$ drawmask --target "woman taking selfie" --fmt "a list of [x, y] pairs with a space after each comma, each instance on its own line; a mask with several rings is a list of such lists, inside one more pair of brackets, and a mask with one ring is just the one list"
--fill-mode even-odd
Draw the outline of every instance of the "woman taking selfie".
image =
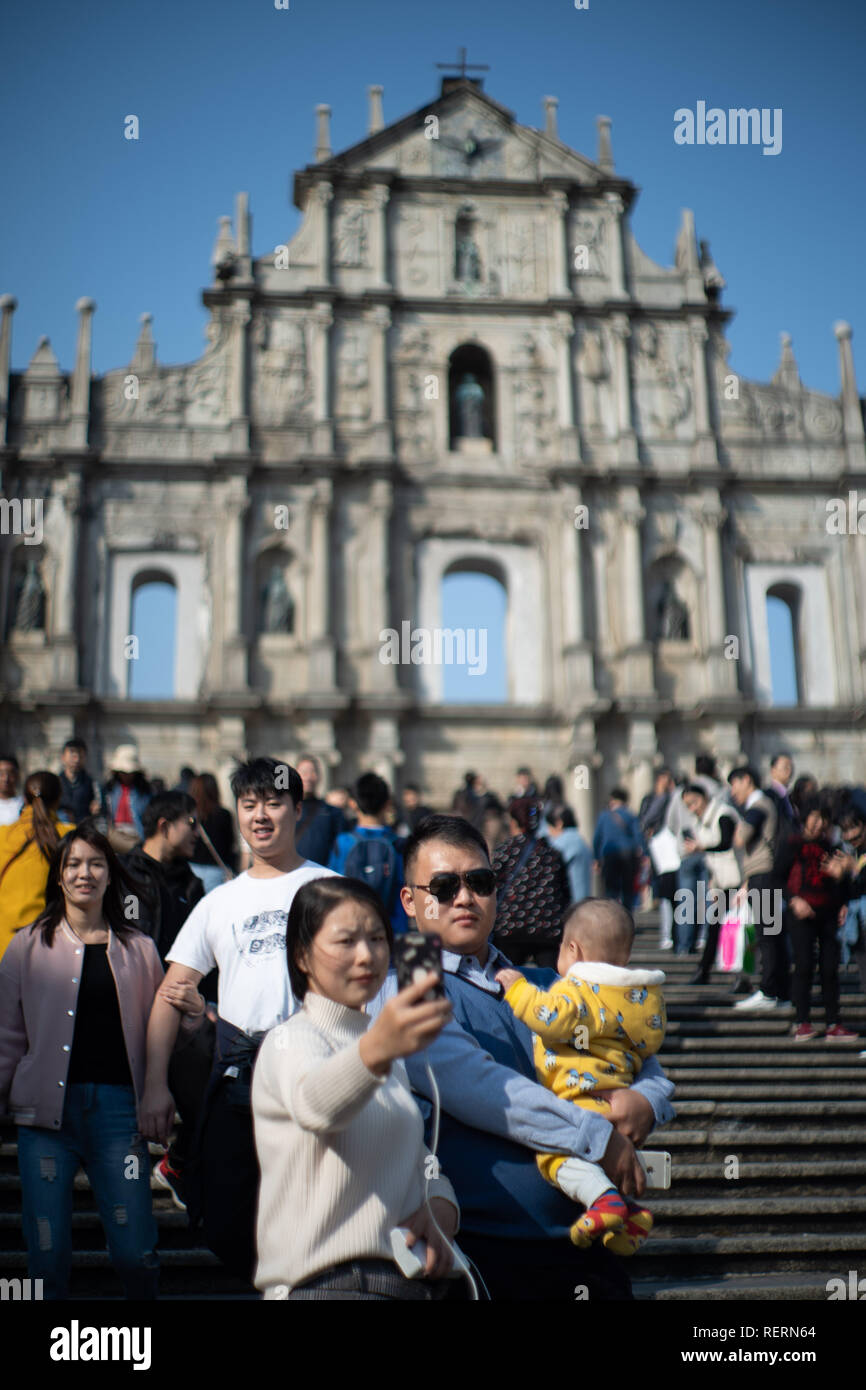
[[[83, 1165], [99, 1208], [111, 1259], [129, 1298], [154, 1299], [157, 1293], [156, 1227], [152, 1213], [148, 1151], [138, 1132], [137, 1101], [143, 1090], [147, 1020], [163, 972], [154, 942], [124, 919], [125, 894], [136, 892], [106, 839], [87, 820], [58, 845], [49, 867], [45, 909], [31, 926], [17, 933], [0, 963], [0, 1111], [18, 1124], [18, 1150], [29, 1277], [42, 1280], [45, 1300], [68, 1297], [74, 1177]], [[183, 990], [170, 1000], [183, 1012], [197, 1014], [203, 1003], [194, 990]]]
[[[424, 1049], [435, 1039], [451, 1013], [446, 999], [423, 999], [437, 979], [432, 973], [390, 999], [372, 1023], [364, 1010], [386, 980], [392, 943], [391, 927], [378, 896], [362, 881], [333, 877], [311, 880], [297, 892], [289, 912], [286, 945], [291, 986], [301, 1010], [269, 1033], [260, 1050], [253, 1079], [252, 1102], [261, 1181], [258, 1215], [258, 1267], [255, 1283], [266, 1299], [321, 1300], [439, 1299], [445, 1296], [452, 1257], [436, 1226], [451, 1240], [457, 1228], [458, 1208], [451, 1184], [440, 1175], [433, 1179], [423, 1134], [423, 1124], [401, 1058]], [[427, 1242], [426, 1278], [406, 1279], [393, 1260], [389, 1232], [400, 1225]]]

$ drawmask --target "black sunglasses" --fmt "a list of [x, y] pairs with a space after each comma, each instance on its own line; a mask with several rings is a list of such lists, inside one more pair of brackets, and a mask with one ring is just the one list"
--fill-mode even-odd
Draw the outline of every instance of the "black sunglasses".
[[451, 901], [457, 896], [462, 882], [474, 894], [484, 897], [489, 896], [494, 892], [496, 880], [493, 870], [481, 868], [461, 874], [454, 872], [443, 872], [432, 875], [429, 885], [417, 884], [413, 887], [428, 892], [440, 903], [446, 903]]

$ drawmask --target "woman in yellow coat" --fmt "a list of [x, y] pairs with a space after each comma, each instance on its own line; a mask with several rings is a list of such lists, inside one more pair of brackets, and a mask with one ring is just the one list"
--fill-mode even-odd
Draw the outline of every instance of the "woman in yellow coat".
[[57, 811], [62, 793], [61, 781], [54, 773], [44, 771], [31, 774], [24, 784], [25, 803], [17, 821], [0, 828], [0, 958], [5, 951], [16, 931], [34, 921], [44, 909], [49, 861], [59, 841], [74, 826], [58, 820]]

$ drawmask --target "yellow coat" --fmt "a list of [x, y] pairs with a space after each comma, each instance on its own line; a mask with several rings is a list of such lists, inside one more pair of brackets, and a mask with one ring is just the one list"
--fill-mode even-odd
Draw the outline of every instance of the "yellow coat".
[[[663, 972], [630, 969], [599, 962], [578, 962], [547, 991], [535, 988], [524, 978], [514, 982], [504, 997], [515, 1014], [535, 1033], [534, 1052], [539, 1081], [558, 1096], [603, 1113], [608, 1101], [593, 1093], [630, 1086], [639, 1074], [643, 1059], [657, 1052], [663, 1043], [666, 1024], [665, 1004], [661, 988], [665, 978]], [[567, 1155], [539, 1155], [539, 1168], [551, 1182]]]
[[[0, 956], [1, 958], [16, 931], [34, 921], [44, 908], [48, 873], [48, 862], [34, 839], [15, 860], [0, 881]], [[25, 805], [17, 821], [9, 825], [0, 827], [0, 872], [33, 833], [33, 811], [31, 806]], [[57, 832], [61, 837], [74, 828], [71, 824], [61, 822], [52, 816]]]

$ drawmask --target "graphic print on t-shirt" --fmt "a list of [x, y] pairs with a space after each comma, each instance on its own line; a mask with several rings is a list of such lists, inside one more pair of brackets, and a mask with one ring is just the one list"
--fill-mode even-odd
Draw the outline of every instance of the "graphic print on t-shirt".
[[246, 918], [240, 925], [233, 924], [232, 929], [234, 941], [239, 955], [248, 967], [253, 968], [260, 959], [269, 959], [278, 953], [285, 954], [288, 911], [280, 909], [269, 909]]

